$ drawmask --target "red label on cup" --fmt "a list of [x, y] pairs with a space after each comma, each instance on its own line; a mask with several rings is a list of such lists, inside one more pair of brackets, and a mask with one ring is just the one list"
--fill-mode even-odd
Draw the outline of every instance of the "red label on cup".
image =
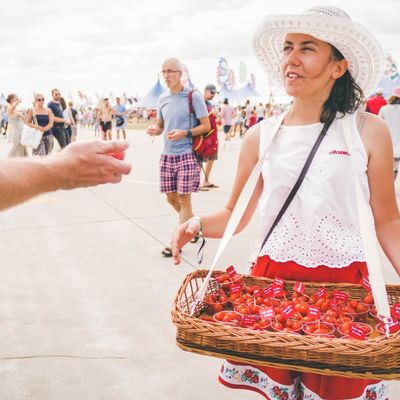
[[308, 316], [313, 318], [318, 319], [321, 317], [321, 312], [319, 307], [315, 306], [310, 306], [308, 312]]
[[227, 274], [231, 277], [231, 278], [236, 275], [236, 271], [234, 267], [232, 265], [230, 266], [226, 269]]
[[247, 315], [243, 317], [242, 322], [242, 326], [246, 327], [250, 327], [250, 326], [254, 325], [255, 322], [257, 322], [257, 318], [258, 317], [254, 316]]
[[326, 292], [325, 288], [321, 288], [316, 291], [316, 295], [318, 299], [325, 297], [326, 297]]
[[368, 276], [365, 276], [361, 279], [360, 284], [360, 285], [366, 289], [366, 290], [370, 291], [371, 287], [370, 285], [369, 278]]
[[274, 280], [274, 284], [275, 286], [279, 286], [283, 287], [284, 285], [284, 281], [283, 279], [279, 277], [275, 277]]
[[269, 285], [269, 286], [262, 289], [264, 297], [271, 297], [273, 294], [273, 290], [274, 286], [273, 285]]
[[273, 296], [282, 296], [284, 293], [283, 287], [282, 286], [278, 286], [274, 285], [273, 288]]
[[284, 308], [282, 309], [282, 313], [286, 319], [288, 319], [292, 316], [294, 315], [295, 311], [294, 305], [293, 304], [289, 304]]
[[265, 308], [260, 309], [259, 314], [261, 318], [267, 319], [271, 319], [275, 317], [275, 312], [273, 307], [263, 307]]
[[400, 318], [400, 304], [398, 303], [396, 304], [394, 304], [391, 308], [391, 316], [394, 317]]
[[395, 323], [390, 325], [389, 330], [390, 333], [394, 333], [399, 331], [400, 329], [400, 322], [395, 322]]
[[294, 285], [293, 290], [299, 293], [299, 294], [303, 294], [305, 290], [305, 286], [303, 282], [296, 282]]
[[253, 295], [254, 297], [258, 297], [262, 294], [261, 293], [259, 286], [254, 286]]
[[348, 295], [342, 291], [334, 290], [334, 299], [336, 300], [343, 301], [347, 301], [348, 299]]
[[232, 284], [229, 289], [230, 291], [230, 295], [240, 293], [242, 289], [242, 285], [240, 284]]
[[329, 303], [329, 305], [332, 311], [333, 310], [334, 312], [338, 312], [340, 310], [339, 306], [336, 302], [331, 300]]
[[366, 335], [364, 330], [354, 325], [351, 325], [349, 332], [349, 336], [359, 340], [365, 340]]

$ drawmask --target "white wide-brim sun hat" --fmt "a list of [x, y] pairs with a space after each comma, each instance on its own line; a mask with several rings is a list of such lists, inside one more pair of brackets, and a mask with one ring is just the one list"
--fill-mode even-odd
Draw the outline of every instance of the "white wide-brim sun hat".
[[284, 43], [287, 33], [300, 33], [310, 35], [318, 39], [329, 43], [337, 48], [343, 55], [348, 62], [349, 71], [366, 96], [370, 94], [376, 87], [382, 76], [385, 58], [382, 47], [374, 35], [361, 25], [355, 22], [340, 8], [324, 6], [310, 8], [302, 14], [297, 15], [293, 14], [269, 15], [260, 23], [256, 30], [253, 42], [255, 53], [269, 80], [270, 86], [275, 87], [282, 85], [282, 78], [280, 70], [280, 62], [282, 55]]

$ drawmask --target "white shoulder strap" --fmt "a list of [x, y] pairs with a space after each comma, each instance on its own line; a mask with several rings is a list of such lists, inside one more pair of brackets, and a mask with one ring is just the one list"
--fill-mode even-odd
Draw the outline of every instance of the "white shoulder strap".
[[[196, 301], [194, 302], [194, 306], [191, 312], [193, 314], [196, 306], [199, 302], [203, 301], [210, 277], [221, 255], [234, 233], [246, 209], [254, 190], [261, 172], [262, 166], [266, 157], [267, 157], [270, 146], [284, 118], [285, 113], [282, 113], [277, 119], [270, 136], [269, 134], [266, 140], [267, 141], [263, 155], [259, 159], [241, 192], [227, 225], [223, 236], [218, 247], [217, 251], [208, 273], [201, 287], [196, 295]], [[265, 135], [265, 125], [266, 121], [263, 121], [260, 125], [260, 135]]]
[[390, 319], [390, 311], [387, 293], [383, 276], [383, 272], [378, 251], [377, 240], [370, 206], [365, 200], [363, 195], [360, 181], [355, 162], [352, 142], [352, 116], [348, 115], [341, 119], [345, 140], [351, 156], [350, 155], [355, 183], [357, 210], [359, 219], [360, 229], [367, 267], [369, 275], [369, 279], [373, 296], [377, 310], [379, 316]]

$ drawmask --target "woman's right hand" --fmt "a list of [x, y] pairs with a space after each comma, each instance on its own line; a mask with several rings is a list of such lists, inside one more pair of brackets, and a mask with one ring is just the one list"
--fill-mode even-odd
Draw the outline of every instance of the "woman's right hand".
[[174, 232], [172, 236], [172, 240], [171, 245], [174, 264], [177, 265], [181, 263], [180, 251], [187, 243], [191, 241], [196, 234], [200, 232], [200, 222], [198, 218], [192, 218], [187, 221], [179, 226]]

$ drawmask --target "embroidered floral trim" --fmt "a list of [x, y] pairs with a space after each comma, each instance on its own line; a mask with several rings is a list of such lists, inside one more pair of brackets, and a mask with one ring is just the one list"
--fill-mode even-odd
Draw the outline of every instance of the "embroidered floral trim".
[[[365, 388], [364, 392], [360, 397], [349, 399], [348, 400], [389, 400], [389, 388], [387, 382], [382, 381], [376, 384], [369, 385]], [[306, 388], [304, 384], [301, 384], [301, 389], [303, 396], [303, 400], [324, 400], [320, 396], [316, 394], [312, 391]]]
[[[294, 400], [298, 399], [301, 392], [303, 400], [325, 400], [309, 389], [301, 382], [296, 379], [292, 385], [284, 385], [277, 382], [272, 379], [266, 374], [256, 368], [251, 366], [239, 365], [233, 364], [225, 360], [220, 371], [220, 378], [225, 382], [232, 385], [245, 386], [256, 389], [263, 393], [271, 400]], [[348, 399], [347, 400], [389, 400], [389, 387], [387, 382], [383, 381], [376, 384], [368, 385], [361, 396], [356, 398]]]
[[257, 369], [249, 366], [244, 366], [232, 364], [225, 360], [221, 370], [220, 376], [224, 382], [234, 385], [245, 385], [259, 390], [262, 392], [272, 400], [296, 400], [299, 393], [294, 384], [289, 386], [280, 384], [269, 378], [268, 375]]

